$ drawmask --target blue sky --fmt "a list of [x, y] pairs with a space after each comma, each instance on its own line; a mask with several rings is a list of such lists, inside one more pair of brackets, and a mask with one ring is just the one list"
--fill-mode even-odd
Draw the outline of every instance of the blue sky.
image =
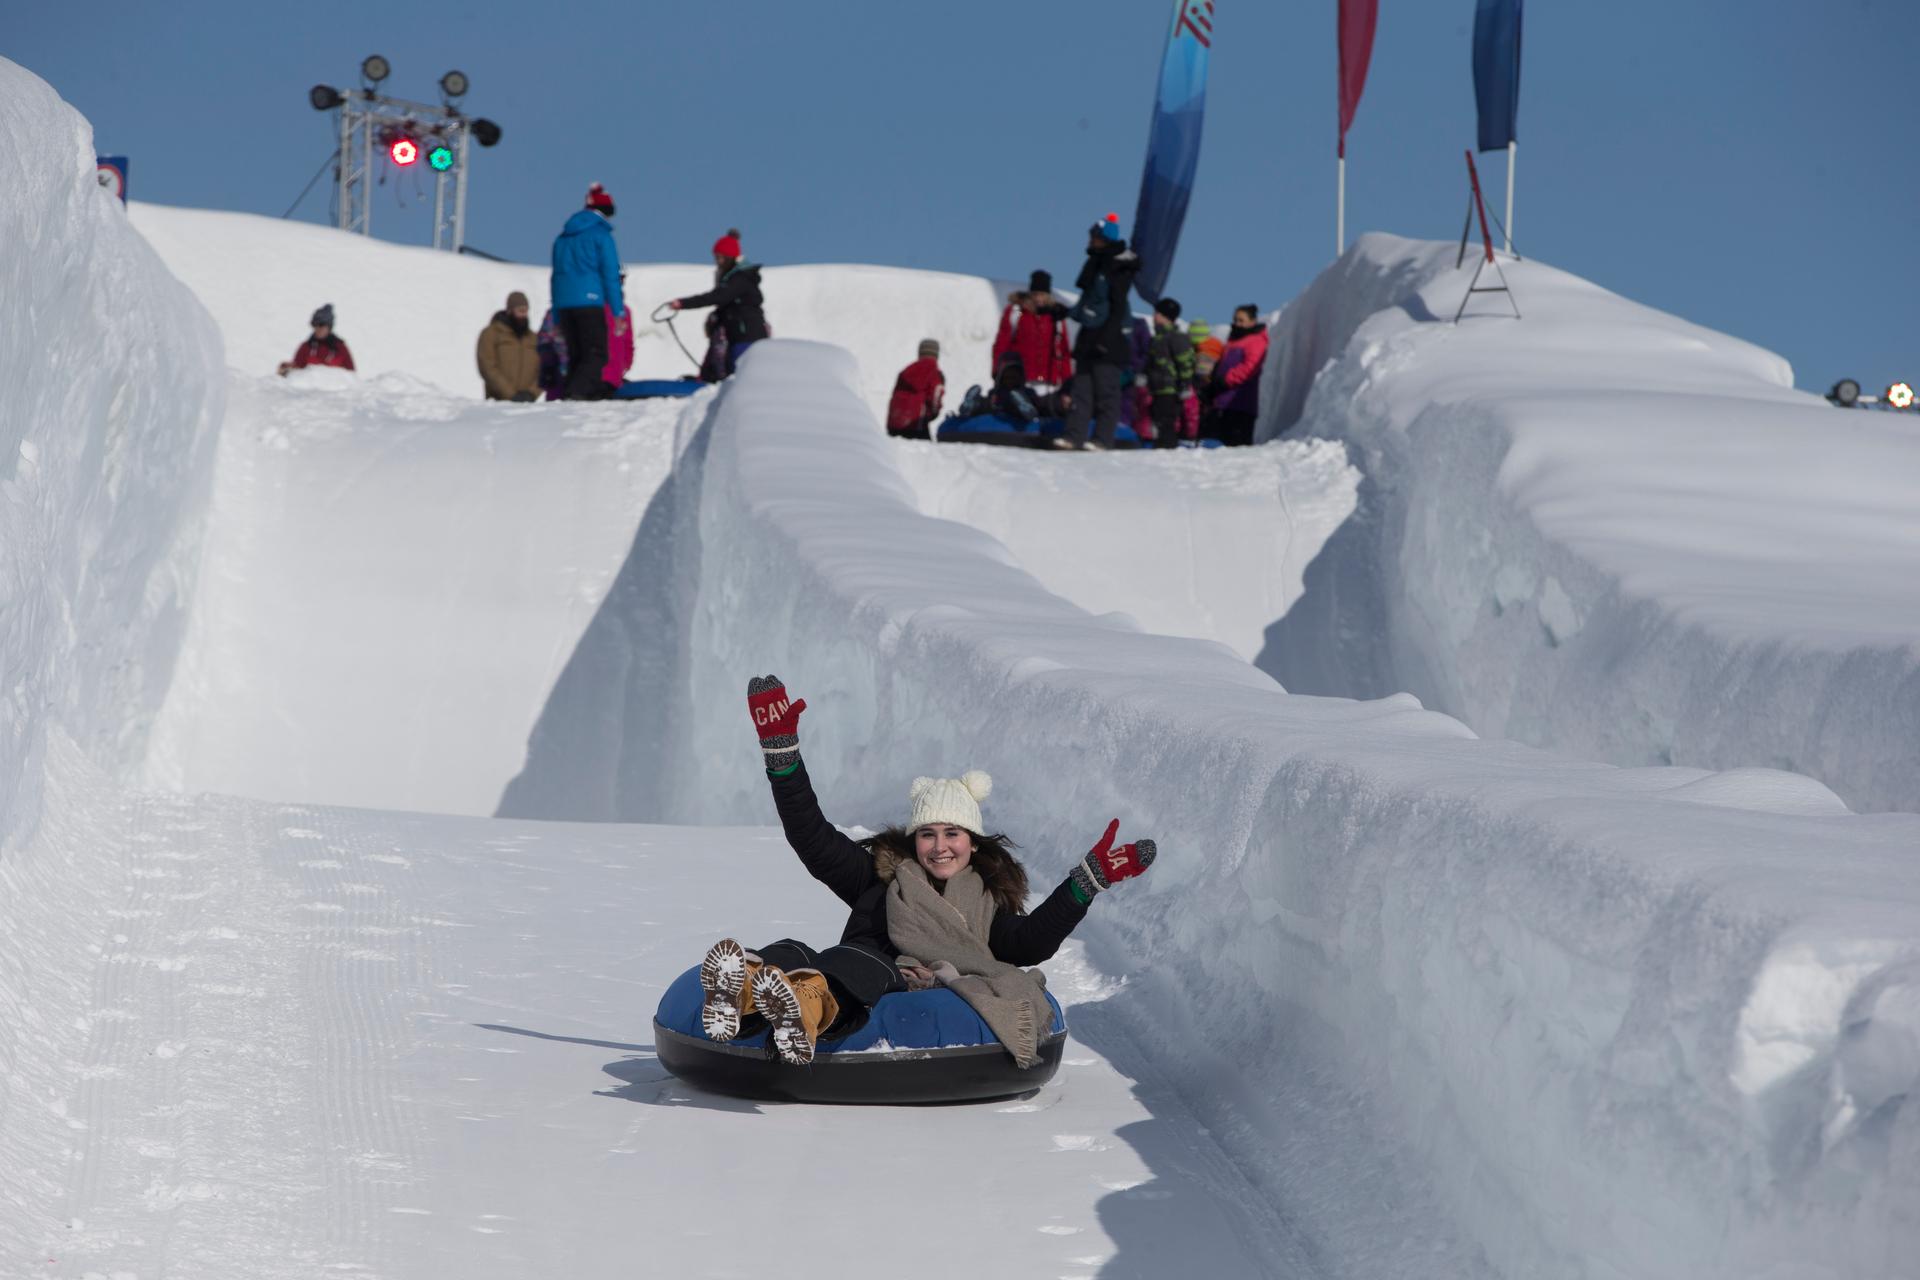
[[[769, 262], [873, 261], [1019, 278], [1036, 265], [1070, 276], [1089, 222], [1111, 208], [1131, 218], [1169, 0], [1074, 3], [734, 0], [733, 4], [211, 3], [32, 5], [8, 16], [0, 52], [40, 74], [93, 121], [101, 151], [131, 154], [135, 198], [280, 215], [332, 149], [329, 121], [305, 103], [314, 82], [350, 83], [368, 52], [392, 60], [391, 93], [430, 99], [440, 73], [457, 66], [473, 80], [467, 108], [504, 126], [503, 143], [474, 161], [468, 242], [498, 254], [536, 262], [593, 179], [615, 193], [622, 253], [631, 260], [700, 260], [720, 230], [743, 227], [752, 257]], [[1912, 0], [1615, 0], [1603, 3], [1529, 5], [1522, 84], [1517, 242], [1521, 250], [1630, 296], [1780, 351], [1804, 386], [1920, 378], [1920, 3]], [[1220, 0], [1204, 155], [1169, 293], [1210, 319], [1247, 300], [1272, 309], [1297, 293], [1333, 255], [1335, 1]], [[1469, 45], [1474, 0], [1384, 0], [1370, 81], [1349, 141], [1349, 229], [1457, 238], [1465, 201], [1462, 151], [1474, 137]], [[408, 178], [379, 192], [375, 227], [385, 238], [425, 243], [431, 190]], [[329, 181], [323, 178], [295, 216], [325, 221]]]

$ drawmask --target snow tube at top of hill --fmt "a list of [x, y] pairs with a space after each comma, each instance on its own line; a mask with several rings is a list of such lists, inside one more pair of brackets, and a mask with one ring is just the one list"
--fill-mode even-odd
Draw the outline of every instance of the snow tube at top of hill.
[[[1040, 419], [1032, 422], [996, 415], [977, 415], [965, 418], [951, 415], [940, 423], [935, 438], [939, 443], [976, 443], [1030, 447], [1045, 447], [1065, 433], [1063, 420], [1056, 418]], [[1133, 428], [1123, 423], [1115, 429], [1115, 446], [1122, 448], [1150, 448], [1152, 442], [1142, 441]], [[1198, 442], [1201, 447], [1220, 447], [1220, 440], [1205, 439]]]
[[693, 379], [644, 379], [625, 381], [614, 393], [615, 399], [635, 399], [672, 398], [692, 396], [709, 385]]
[[901, 1104], [986, 1100], [1032, 1092], [1050, 1081], [1060, 1063], [1067, 1035], [1063, 1011], [1050, 992], [1046, 996], [1054, 1017], [1039, 1046], [1039, 1060], [1032, 1068], [1019, 1068], [983, 1021], [960, 996], [944, 987], [883, 996], [865, 1021], [846, 1034], [820, 1041], [811, 1065], [791, 1065], [775, 1057], [765, 1020], [749, 1014], [739, 1038], [723, 1044], [707, 1039], [701, 1024], [703, 997], [697, 965], [679, 976], [662, 997], [654, 1022], [656, 1052], [662, 1065], [686, 1082], [714, 1091], [747, 1097], [816, 1103]]

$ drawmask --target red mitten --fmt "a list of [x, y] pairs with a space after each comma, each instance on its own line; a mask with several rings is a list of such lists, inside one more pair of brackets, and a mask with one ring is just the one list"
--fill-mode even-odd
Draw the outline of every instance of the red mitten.
[[792, 772], [799, 762], [797, 728], [799, 716], [806, 706], [804, 699], [790, 702], [784, 685], [778, 676], [770, 675], [750, 678], [748, 690], [748, 706], [759, 737], [767, 770], [772, 774], [784, 775]]
[[1076, 899], [1088, 904], [1095, 894], [1111, 886], [1114, 882], [1140, 875], [1150, 866], [1157, 854], [1156, 843], [1149, 839], [1117, 846], [1113, 845], [1120, 824], [1117, 819], [1111, 821], [1102, 838], [1075, 868], [1070, 877]]

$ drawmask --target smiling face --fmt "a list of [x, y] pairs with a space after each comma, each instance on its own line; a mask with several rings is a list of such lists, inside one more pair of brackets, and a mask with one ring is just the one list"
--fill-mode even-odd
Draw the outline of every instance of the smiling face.
[[944, 882], [970, 865], [974, 847], [972, 834], [962, 827], [949, 824], [930, 824], [917, 829], [914, 833], [916, 859], [933, 879]]

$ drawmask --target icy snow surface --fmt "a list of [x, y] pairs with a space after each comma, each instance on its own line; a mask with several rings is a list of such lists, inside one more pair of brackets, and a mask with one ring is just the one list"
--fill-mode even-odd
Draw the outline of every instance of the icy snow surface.
[[[675, 406], [507, 407], [473, 399], [471, 338], [504, 293], [544, 275], [229, 215], [139, 207], [133, 217], [216, 314], [234, 372], [222, 440], [216, 332], [94, 186], [86, 126], [35, 79], [0, 61], [0, 263], [10, 324], [0, 326], [0, 584], [0, 708], [0, 1276], [805, 1274], [767, 1217], [828, 1241], [835, 1275], [1891, 1277], [1920, 1253], [1920, 816], [1850, 814], [1821, 782], [1768, 769], [1614, 768], [1488, 739], [1400, 694], [1370, 701], [1290, 696], [1245, 658], [1267, 610], [1350, 624], [1316, 573], [1339, 565], [1343, 592], [1402, 573], [1400, 544], [1372, 564], [1349, 541], [1399, 518], [1371, 492], [1388, 455], [1292, 441], [1213, 459], [1004, 459], [884, 441], [873, 408], [921, 329], [983, 350], [995, 305], [986, 281], [870, 270], [792, 268], [772, 308], [782, 334], [845, 328], [859, 358], [809, 341], [761, 344], [727, 388]], [[1050, 973], [1075, 1037], [1062, 1074], [1030, 1100], [935, 1110], [758, 1107], [694, 1093], [660, 1073], [646, 1019], [662, 987], [716, 935], [830, 937], [840, 914], [764, 825], [772, 813], [740, 706], [744, 676], [773, 669], [810, 702], [804, 748], [836, 820], [895, 820], [915, 772], [991, 769], [990, 822], [1017, 834], [1040, 887], [1059, 878], [1110, 815], [1162, 844], [1153, 873], [1107, 894]], [[1571, 551], [1514, 538], [1487, 590], [1575, 654], [1601, 624]], [[1325, 322], [1291, 331], [1268, 388], [1309, 406], [1332, 393], [1306, 383], [1389, 287], [1321, 284]], [[1660, 318], [1701, 360], [1649, 366], [1648, 403], [1737, 374], [1792, 408], [1763, 354]], [[366, 372], [269, 379], [319, 301], [334, 301]], [[1471, 432], [1416, 431], [1437, 475], [1502, 472]], [[1360, 352], [1321, 379], [1355, 403], [1393, 402], [1397, 369]], [[1639, 309], [1570, 281], [1540, 292], [1594, 332]], [[337, 807], [349, 795], [373, 804], [707, 825], [539, 823]], [[1203, 580], [1181, 537], [1238, 543], [1248, 584]], [[1434, 250], [1369, 240], [1363, 275], [1417, 277]], [[1374, 643], [1365, 627], [1299, 636], [1305, 655]], [[955, 1186], [987, 1227], [953, 1231]]]
[[1292, 690], [1366, 697], [1404, 690], [1486, 732], [1616, 763], [1783, 767], [1821, 779], [1857, 809], [1920, 811], [1920, 417], [1839, 410], [1793, 388], [1779, 357], [1641, 306], [1535, 261], [1504, 265], [1525, 319], [1500, 318], [1500, 299], [1479, 299], [1459, 327], [1432, 321], [1453, 314], [1472, 268], [1454, 270], [1455, 247], [1366, 235], [1280, 316], [1263, 388], [1263, 432], [1345, 440], [1366, 477], [1361, 510], [1309, 572], [1305, 601], [1274, 630], [1260, 663]]

